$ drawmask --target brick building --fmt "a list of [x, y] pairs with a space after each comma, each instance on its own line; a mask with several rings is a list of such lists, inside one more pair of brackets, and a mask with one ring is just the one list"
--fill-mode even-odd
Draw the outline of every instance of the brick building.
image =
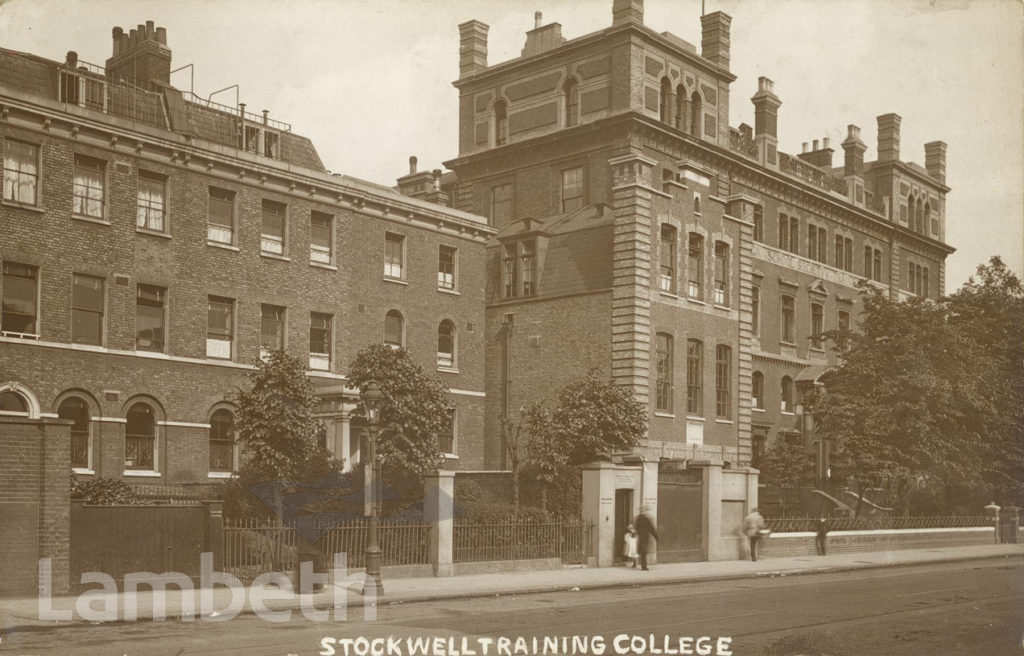
[[128, 32], [114, 27], [112, 55], [103, 68], [80, 61], [72, 51], [63, 63], [0, 48], [0, 149], [4, 167], [0, 222], [2, 333], [0, 337], [0, 413], [43, 420], [60, 418], [72, 421], [70, 463], [81, 477], [108, 476], [146, 487], [215, 486], [239, 464], [230, 397], [265, 347], [282, 347], [307, 361], [322, 400], [320, 412], [327, 426], [326, 444], [341, 458], [358, 461], [359, 433], [349, 421], [358, 393], [345, 387], [345, 368], [360, 348], [382, 341], [407, 347], [417, 362], [449, 384], [454, 405], [453, 433], [440, 438], [453, 467], [478, 468], [483, 465], [484, 297], [475, 282], [484, 278], [486, 240], [496, 232], [479, 217], [325, 170], [312, 143], [269, 115], [211, 103], [170, 85], [171, 57], [166, 31], [150, 22]]
[[730, 17], [718, 11], [701, 17], [701, 48], [643, 24], [643, 0], [612, 0], [611, 27], [567, 41], [558, 23], [543, 24], [539, 11], [518, 59], [487, 65], [487, 25], [474, 20], [460, 25], [459, 155], [446, 163], [458, 180], [440, 179], [458, 209], [486, 216], [499, 231], [487, 248], [486, 317], [486, 467], [505, 467], [498, 420], [533, 400], [553, 398], [561, 386], [593, 367], [631, 389], [650, 409], [649, 435], [638, 451], [650, 457], [705, 458], [732, 464], [756, 463], [758, 452], [787, 433], [810, 442], [799, 394], [834, 362], [828, 345], [811, 336], [855, 321], [859, 309], [856, 285], [863, 279], [897, 297], [940, 295], [944, 286], [944, 258], [954, 250], [945, 244], [945, 143], [925, 144], [925, 166], [901, 159], [898, 115], [879, 116], [878, 160], [866, 163], [857, 125], [850, 125], [838, 166], [827, 138], [794, 156], [779, 150], [777, 127], [782, 103], [770, 79], [760, 78], [752, 97], [756, 125], [730, 126]]

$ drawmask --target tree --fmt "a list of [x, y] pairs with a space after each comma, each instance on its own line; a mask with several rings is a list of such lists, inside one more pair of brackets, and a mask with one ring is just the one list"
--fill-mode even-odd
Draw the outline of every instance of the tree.
[[447, 385], [438, 378], [427, 375], [422, 368], [413, 361], [405, 349], [395, 349], [383, 344], [374, 344], [360, 351], [349, 366], [348, 385], [361, 389], [371, 380], [377, 381], [384, 395], [380, 411], [377, 453], [385, 477], [393, 479], [411, 474], [418, 482], [423, 475], [436, 469], [441, 461], [438, 436], [449, 424], [453, 407]]
[[[645, 407], [633, 398], [632, 392], [627, 388], [616, 385], [613, 381], [602, 379], [596, 370], [591, 370], [587, 375], [567, 385], [559, 395], [557, 405], [549, 411], [542, 403], [535, 404], [526, 410], [526, 421], [530, 435], [529, 454], [545, 490], [554, 489], [558, 483], [572, 482], [578, 488], [579, 466], [595, 460], [607, 460], [612, 453], [628, 451], [637, 444], [646, 432], [647, 420]], [[542, 508], [547, 509], [547, 493], [542, 498]]]
[[782, 489], [781, 499], [783, 516], [786, 514], [786, 491], [798, 489], [812, 480], [813, 474], [813, 463], [812, 459], [798, 440], [779, 439], [775, 445], [762, 454], [758, 462], [762, 482]]
[[[237, 483], [248, 512], [259, 514], [262, 506], [253, 507], [254, 500], [250, 494], [250, 486], [260, 483], [317, 480], [332, 469], [330, 454], [317, 443], [321, 425], [313, 416], [316, 400], [312, 384], [306, 375], [304, 363], [282, 350], [274, 350], [267, 357], [258, 361], [256, 370], [248, 374], [249, 387], [236, 390], [234, 397], [236, 408], [236, 434], [245, 454]], [[283, 517], [281, 495], [276, 493], [274, 513], [279, 518]]]
[[1021, 317], [1024, 304], [1019, 281], [996, 259], [979, 269], [980, 282], [971, 281], [951, 297], [935, 300], [916, 298], [900, 302], [867, 285], [862, 286], [863, 311], [858, 331], [829, 333], [839, 346], [840, 367], [822, 378], [824, 385], [806, 398], [807, 408], [814, 412], [819, 437], [831, 440], [837, 446], [833, 470], [863, 491], [878, 484], [890, 488], [906, 512], [908, 492], [925, 485], [945, 489], [947, 512], [952, 510], [961, 491], [991, 487], [993, 480], [1016, 481], [1011, 461], [1021, 453], [1022, 351]]

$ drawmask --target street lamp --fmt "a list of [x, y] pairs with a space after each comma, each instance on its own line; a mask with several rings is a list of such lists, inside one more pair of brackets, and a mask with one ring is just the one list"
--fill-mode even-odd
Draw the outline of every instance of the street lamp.
[[365, 489], [370, 489], [370, 512], [367, 545], [365, 551], [365, 560], [366, 578], [363, 589], [364, 596], [371, 589], [379, 597], [384, 593], [381, 578], [381, 549], [378, 543], [379, 487], [379, 465], [376, 453], [376, 445], [380, 407], [384, 396], [376, 380], [369, 380], [362, 390], [360, 396], [368, 424], [369, 431], [367, 448], [368, 452], [368, 464]]

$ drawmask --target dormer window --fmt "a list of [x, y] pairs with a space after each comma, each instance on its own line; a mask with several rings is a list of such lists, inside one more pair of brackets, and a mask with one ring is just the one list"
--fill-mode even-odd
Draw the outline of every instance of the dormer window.
[[244, 129], [241, 146], [243, 150], [268, 157], [280, 159], [280, 136], [279, 132], [265, 125], [247, 122]]
[[505, 244], [503, 248], [502, 271], [502, 298], [526, 297], [537, 295], [537, 256], [535, 239], [529, 239], [520, 242]]

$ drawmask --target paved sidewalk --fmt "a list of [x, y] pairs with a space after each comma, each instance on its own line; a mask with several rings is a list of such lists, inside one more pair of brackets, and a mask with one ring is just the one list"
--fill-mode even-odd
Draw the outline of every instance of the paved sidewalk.
[[[742, 561], [700, 562], [655, 565], [647, 572], [624, 567], [596, 568], [571, 567], [559, 570], [481, 574], [441, 578], [427, 577], [384, 580], [385, 595], [377, 600], [379, 606], [432, 600], [522, 594], [556, 591], [590, 590], [635, 585], [663, 584], [836, 572], [870, 568], [931, 564], [981, 558], [1004, 558], [1016, 561], [1024, 558], [1024, 544], [972, 546], [841, 554], [820, 557], [808, 556], [762, 559], [758, 562]], [[74, 612], [69, 620], [41, 620], [39, 599], [33, 598], [0, 598], [0, 631], [53, 627], [69, 621], [87, 621]], [[166, 595], [166, 616], [175, 620], [186, 610], [186, 615], [203, 615], [198, 591], [183, 604], [182, 595], [175, 590]], [[272, 588], [273, 597], [266, 605], [273, 610], [298, 610], [302, 601], [309, 606], [310, 596], [303, 597]], [[363, 598], [355, 593], [363, 579], [363, 574], [350, 574], [342, 585], [349, 588], [348, 602], [352, 619], [363, 618]], [[118, 608], [117, 620], [124, 619], [126, 595], [95, 595], [94, 608], [99, 609], [105, 604]], [[137, 619], [153, 619], [153, 594], [147, 591], [136, 594]], [[337, 595], [344, 600], [346, 591], [329, 589], [311, 596], [316, 608], [329, 608]], [[225, 609], [231, 599], [232, 589], [216, 587], [212, 596], [212, 609]], [[73, 611], [78, 597], [65, 596], [51, 599], [48, 607], [56, 611]], [[247, 597], [241, 613], [253, 613], [251, 598]]]

